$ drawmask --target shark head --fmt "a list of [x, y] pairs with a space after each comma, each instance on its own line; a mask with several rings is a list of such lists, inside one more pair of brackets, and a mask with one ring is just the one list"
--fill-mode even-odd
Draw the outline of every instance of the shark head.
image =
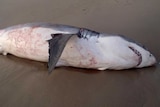
[[150, 66], [154, 65], [156, 63], [156, 59], [154, 55], [148, 50], [147, 49], [142, 47], [137, 44], [131, 43], [133, 44], [130, 44], [129, 48], [139, 57], [139, 61], [136, 68], [138, 68]]
[[137, 53], [138, 58], [139, 56], [139, 61], [136, 68], [138, 68], [150, 66], [154, 65], [157, 61], [156, 60], [155, 56], [143, 45], [131, 39], [127, 38], [124, 36], [120, 35], [120, 37], [124, 38], [123, 39], [128, 41], [129, 42], [129, 46], [128, 46], [136, 55]]

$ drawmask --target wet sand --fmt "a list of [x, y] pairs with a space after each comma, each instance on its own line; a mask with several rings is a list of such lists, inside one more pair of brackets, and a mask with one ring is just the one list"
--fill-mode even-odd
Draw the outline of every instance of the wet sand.
[[[160, 64], [153, 67], [140, 69], [136, 69], [117, 71], [105, 70], [107, 71], [101, 71], [81, 69], [69, 67], [63, 67], [55, 69], [49, 76], [47, 70], [47, 65], [48, 64], [19, 58], [11, 55], [5, 56], [0, 55], [0, 107], [160, 107]], [[61, 0], [44, 0], [46, 1], [38, 0], [16, 0], [12, 1], [8, 0], [0, 0], [0, 28], [11, 26], [17, 24], [32, 22], [48, 22], [65, 24], [89, 28], [100, 32], [117, 33], [126, 35], [146, 45], [153, 53], [159, 62], [160, 56], [160, 42], [159, 44], [160, 36], [160, 32], [159, 28], [160, 24], [160, 9], [159, 7], [160, 1], [156, 0], [147, 0], [149, 1], [141, 0], [100, 0], [102, 1], [94, 0], [87, 0], [83, 1], [79, 0], [69, 0], [68, 2]]]

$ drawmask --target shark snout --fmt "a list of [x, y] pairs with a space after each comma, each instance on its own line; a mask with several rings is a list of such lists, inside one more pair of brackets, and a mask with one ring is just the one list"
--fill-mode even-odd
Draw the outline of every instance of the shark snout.
[[157, 61], [155, 57], [151, 52], [147, 50], [142, 47], [137, 47], [139, 48], [135, 48], [135, 50], [133, 50], [135, 53], [135, 55], [136, 53], [139, 58], [139, 61], [137, 65], [137, 69], [138, 68], [144, 67], [151, 66], [157, 63]]

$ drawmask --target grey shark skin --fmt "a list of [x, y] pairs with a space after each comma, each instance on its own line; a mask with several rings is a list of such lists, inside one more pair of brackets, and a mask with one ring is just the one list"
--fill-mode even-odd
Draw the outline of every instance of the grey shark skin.
[[52, 72], [56, 65], [60, 57], [67, 42], [71, 37], [73, 35], [69, 34], [64, 34], [66, 35], [60, 34], [54, 34], [51, 36], [55, 39], [52, 39], [48, 40], [49, 46], [49, 54], [48, 69], [49, 73]]
[[29, 23], [27, 24], [19, 25], [0, 30], [0, 51], [3, 55], [7, 55], [9, 53], [22, 58], [26, 58], [37, 61], [48, 62], [48, 69], [50, 73], [55, 67], [64, 66], [70, 66], [84, 68], [89, 68], [101, 70], [110, 69], [119, 70], [124, 69], [135, 68], [139, 68], [154, 65], [156, 61], [155, 57], [145, 48], [141, 45], [137, 43], [132, 40], [120, 35], [105, 34], [94, 31], [88, 29], [75, 27], [71, 26], [54, 24], [46, 23]]

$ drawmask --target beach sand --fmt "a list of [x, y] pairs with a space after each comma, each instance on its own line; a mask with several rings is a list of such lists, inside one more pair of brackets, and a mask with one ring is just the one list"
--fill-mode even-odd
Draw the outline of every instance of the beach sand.
[[[160, 65], [158, 64], [155, 66], [146, 68], [117, 71], [105, 70], [107, 71], [100, 71], [67, 67], [56, 68], [49, 76], [47, 69], [47, 64], [20, 58], [10, 55], [4, 56], [0, 54], [0, 106], [3, 107], [160, 107]], [[160, 24], [160, 9], [159, 7], [160, 1], [156, 0], [100, 0], [84, 0], [86, 1], [78, 0], [11, 0], [0, 0], [0, 28], [3, 28], [14, 25], [32, 22], [50, 22], [58, 24], [64, 24], [88, 28], [101, 32], [123, 34], [145, 45], [156, 57], [159, 62], [160, 60], [160, 32], [159, 28]]]

